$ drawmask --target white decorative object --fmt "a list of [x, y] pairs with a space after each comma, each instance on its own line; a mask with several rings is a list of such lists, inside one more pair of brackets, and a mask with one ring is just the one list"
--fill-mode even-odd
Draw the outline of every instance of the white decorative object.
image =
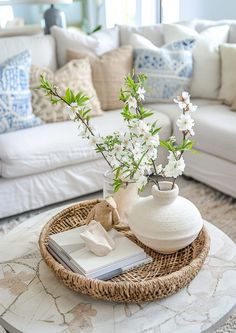
[[110, 236], [100, 223], [94, 220], [92, 220], [87, 226], [87, 230], [80, 234], [80, 236], [84, 241], [86, 245], [87, 248], [96, 255], [99, 256], [105, 256], [109, 253], [114, 249], [115, 249], [115, 243], [111, 236]]
[[161, 253], [173, 253], [190, 244], [198, 235], [203, 225], [203, 221], [200, 213], [193, 203], [186, 199], [178, 195], [179, 191], [178, 186], [175, 184], [173, 189], [171, 189], [172, 183], [170, 182], [160, 182], [160, 190], [155, 184], [152, 188], [152, 195], [145, 198], [140, 198], [138, 202], [134, 205], [129, 217], [129, 226], [139, 240], [149, 247]]
[[64, 206], [40, 214], [21, 224], [0, 240], [0, 293], [1, 297], [0, 312], [0, 324], [11, 333], [18, 332], [48, 333], [89, 332], [93, 333], [110, 332], [134, 333], [139, 332], [190, 333], [209, 333], [221, 326], [223, 322], [236, 308], [236, 244], [221, 231], [205, 221], [211, 240], [211, 246], [208, 258], [196, 278], [183, 290], [165, 299], [140, 304], [128, 304], [99, 301], [92, 298], [72, 291], [60, 282], [42, 259], [38, 247], [38, 238], [42, 228], [52, 216], [60, 212]]

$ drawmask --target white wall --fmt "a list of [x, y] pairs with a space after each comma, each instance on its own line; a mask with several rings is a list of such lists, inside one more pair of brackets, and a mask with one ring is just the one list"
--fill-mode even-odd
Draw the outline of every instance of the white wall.
[[216, 20], [223, 19], [236, 19], [236, 0], [180, 0], [180, 20], [190, 20], [195, 18], [204, 19]]

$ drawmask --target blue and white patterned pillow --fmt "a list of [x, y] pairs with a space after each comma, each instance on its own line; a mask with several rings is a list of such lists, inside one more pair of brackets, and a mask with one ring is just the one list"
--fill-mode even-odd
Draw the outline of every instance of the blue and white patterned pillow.
[[41, 120], [32, 114], [31, 101], [31, 94], [29, 88], [29, 79], [31, 60], [31, 56], [29, 51], [25, 51], [7, 60], [2, 64], [0, 66], [0, 133], [3, 133], [31, 127], [39, 125], [43, 123]]
[[135, 73], [145, 73], [148, 77], [146, 89], [147, 91], [146, 98], [146, 102], [167, 102], [172, 101], [174, 97], [181, 94], [182, 91], [188, 91], [190, 86], [193, 69], [193, 63], [192, 52], [191, 52], [195, 45], [195, 39], [184, 39], [186, 40], [177, 41], [167, 44], [157, 50], [141, 49], [136, 49], [134, 52], [134, 61]]

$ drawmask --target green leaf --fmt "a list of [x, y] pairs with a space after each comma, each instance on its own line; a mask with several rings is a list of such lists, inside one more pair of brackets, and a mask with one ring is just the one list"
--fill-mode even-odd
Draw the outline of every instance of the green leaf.
[[160, 140], [160, 146], [165, 148], [170, 151], [174, 152], [175, 150], [174, 146], [168, 141]]
[[67, 88], [66, 91], [64, 99], [65, 99], [68, 104], [71, 104], [72, 102], [72, 92], [70, 88]]
[[123, 183], [121, 179], [117, 178], [118, 179], [115, 178], [113, 184], [113, 188], [115, 193], [116, 192], [119, 190]]

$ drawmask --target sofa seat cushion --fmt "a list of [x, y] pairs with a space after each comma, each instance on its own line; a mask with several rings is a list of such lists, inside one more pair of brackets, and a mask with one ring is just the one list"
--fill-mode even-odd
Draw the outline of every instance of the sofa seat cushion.
[[[196, 112], [192, 113], [195, 123], [194, 129], [195, 133], [193, 139], [195, 142], [195, 148], [201, 151], [229, 161], [236, 163], [236, 113], [230, 110], [228, 106], [216, 102], [218, 101], [213, 101], [194, 99], [191, 101], [199, 107]], [[174, 135], [180, 140], [180, 133], [175, 123], [180, 114], [180, 111], [177, 105], [167, 104], [155, 104], [151, 106], [159, 111], [164, 113], [170, 117], [172, 121], [173, 131]]]
[[231, 111], [229, 107], [225, 105], [220, 104], [213, 106], [205, 106], [200, 108], [193, 116], [195, 120], [196, 144], [196, 148], [202, 151], [216, 156], [232, 162], [236, 163], [236, 116], [235, 112]]
[[[78, 135], [77, 124], [68, 120], [67, 122], [61, 122], [48, 124], [32, 129], [27, 129], [15, 132], [5, 134], [0, 136], [0, 156], [1, 176], [5, 178], [11, 178], [39, 173], [70, 165], [82, 163], [95, 160], [101, 158], [92, 148], [88, 141], [81, 139]], [[106, 112], [102, 117], [93, 118], [91, 121], [92, 125], [99, 130], [100, 135], [106, 135], [116, 130], [122, 130], [122, 122], [120, 114], [120, 110]], [[171, 133], [171, 124], [168, 116], [161, 113], [155, 113], [152, 120], [159, 120], [158, 124], [163, 127], [161, 138], [166, 139]]]

